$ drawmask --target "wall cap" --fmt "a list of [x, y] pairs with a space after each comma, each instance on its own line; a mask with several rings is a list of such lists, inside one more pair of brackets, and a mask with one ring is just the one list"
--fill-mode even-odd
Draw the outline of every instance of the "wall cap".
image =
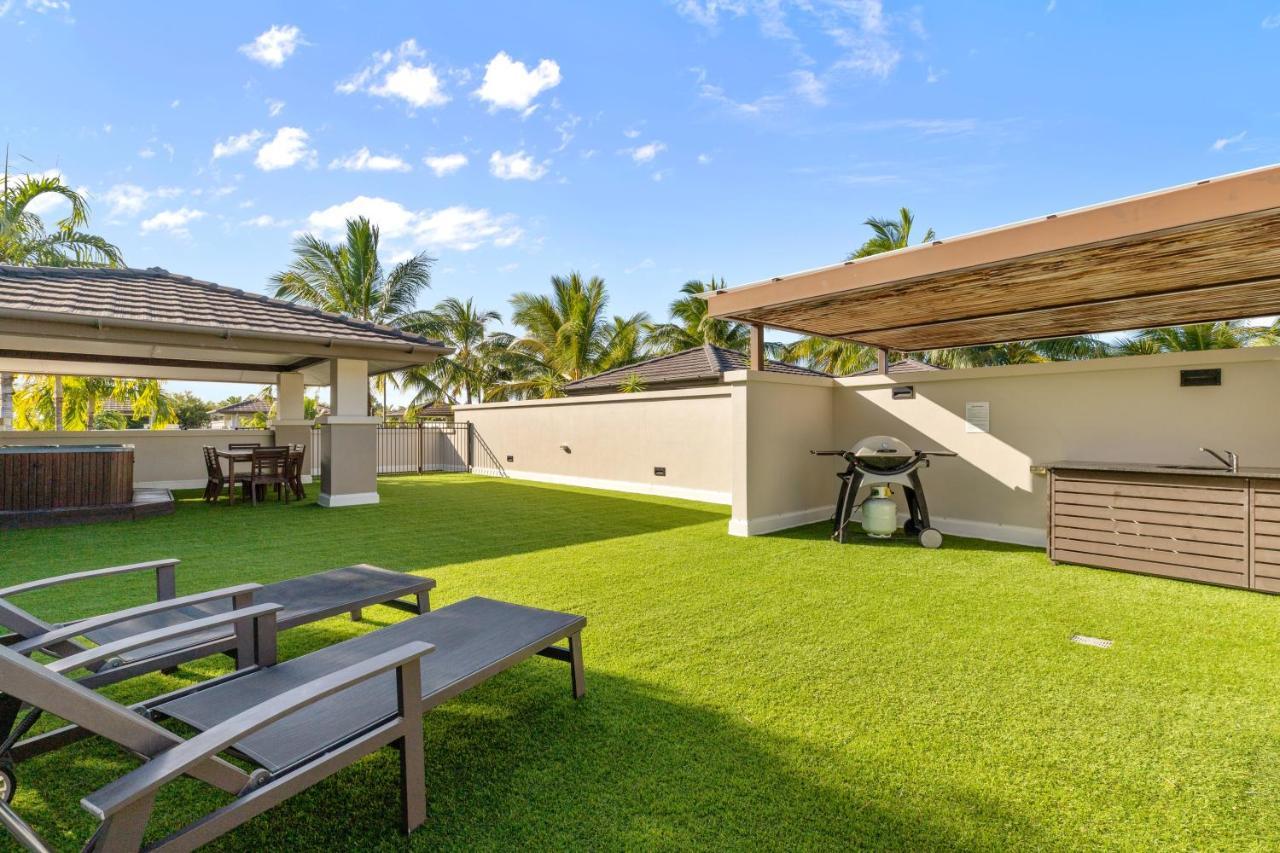
[[731, 397], [731, 391], [727, 385], [714, 385], [702, 388], [655, 391], [583, 395], [569, 397], [455, 405], [452, 411], [459, 412], [486, 411], [532, 407], [584, 405], [624, 402], [639, 402], [661, 400], [718, 397]]

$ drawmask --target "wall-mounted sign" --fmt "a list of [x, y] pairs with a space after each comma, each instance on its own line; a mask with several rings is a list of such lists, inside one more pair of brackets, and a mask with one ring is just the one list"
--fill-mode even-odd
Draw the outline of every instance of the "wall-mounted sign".
[[989, 402], [965, 402], [965, 433], [990, 433], [990, 406]]

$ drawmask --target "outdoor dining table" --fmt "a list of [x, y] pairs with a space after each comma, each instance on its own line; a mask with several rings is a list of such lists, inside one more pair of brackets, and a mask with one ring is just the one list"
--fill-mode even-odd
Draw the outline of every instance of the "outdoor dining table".
[[217, 456], [228, 460], [228, 479], [231, 484], [228, 496], [228, 503], [233, 505], [235, 498], [235, 469], [237, 462], [252, 463], [253, 448], [239, 448], [232, 450], [223, 450], [219, 449], [215, 451]]

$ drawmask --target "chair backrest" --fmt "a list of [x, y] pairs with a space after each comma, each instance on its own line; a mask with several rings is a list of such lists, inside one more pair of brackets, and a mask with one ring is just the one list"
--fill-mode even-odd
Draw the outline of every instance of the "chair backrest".
[[217, 457], [215, 448], [207, 445], [202, 448], [203, 450], [207, 474], [210, 479], [219, 480], [223, 479], [222, 469]]
[[305, 446], [301, 444], [292, 444], [290, 447], [290, 475], [296, 477], [300, 477], [303, 470], [305, 455]]
[[288, 447], [271, 447], [265, 448], [259, 447], [252, 450], [252, 465], [251, 469], [253, 476], [276, 476], [281, 477], [286, 476], [290, 451]]
[[228, 443], [228, 450], [238, 450], [255, 449], [261, 447], [260, 442], [244, 442], [240, 443]]

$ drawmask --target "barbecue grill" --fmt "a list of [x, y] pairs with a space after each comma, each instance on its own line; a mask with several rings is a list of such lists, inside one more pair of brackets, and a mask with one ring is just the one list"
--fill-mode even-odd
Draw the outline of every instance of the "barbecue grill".
[[[919, 468], [929, 466], [931, 457], [957, 456], [952, 451], [916, 450], [896, 437], [880, 435], [863, 438], [847, 450], [810, 451], [817, 456], [839, 456], [848, 463], [847, 469], [837, 475], [841, 481], [834, 519], [833, 540], [843, 543], [850, 538], [850, 522], [856, 508], [862, 510], [864, 532], [875, 538], [889, 538], [897, 529], [896, 503], [892, 500], [892, 486], [897, 485], [903, 489], [910, 516], [903, 526], [905, 535], [915, 537], [922, 547], [937, 548], [942, 544], [943, 534], [931, 526], [925, 493], [919, 475]], [[860, 504], [857, 500], [858, 493], [865, 485], [871, 493]]]

